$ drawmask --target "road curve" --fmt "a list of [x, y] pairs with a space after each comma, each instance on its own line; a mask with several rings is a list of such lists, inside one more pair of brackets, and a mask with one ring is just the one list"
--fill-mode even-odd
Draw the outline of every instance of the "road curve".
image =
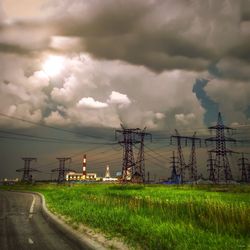
[[39, 196], [33, 194], [27, 193], [10, 192], [6, 191], [0, 191], [0, 250], [30, 250], [34, 249], [39, 250], [73, 250], [84, 249], [75, 242], [72, 241], [49, 224], [47, 222], [42, 215], [41, 200]]

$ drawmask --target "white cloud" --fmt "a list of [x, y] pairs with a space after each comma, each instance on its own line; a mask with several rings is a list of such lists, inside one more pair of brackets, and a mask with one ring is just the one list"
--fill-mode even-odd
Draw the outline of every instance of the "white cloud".
[[[0, 98], [1, 102], [0, 111], [4, 113], [30, 120], [35, 121], [41, 121], [42, 117], [43, 110], [46, 108], [48, 97], [44, 90], [49, 84], [49, 79], [40, 71], [34, 70], [30, 71], [35, 65], [37, 61], [31, 58], [23, 58], [19, 56], [7, 54], [0, 54], [0, 62], [1, 66], [0, 71]], [[21, 127], [25, 125], [18, 123]], [[14, 122], [9, 121], [10, 124]]]
[[108, 103], [113, 104], [117, 104], [120, 108], [125, 107], [129, 105], [130, 105], [131, 101], [130, 100], [126, 94], [122, 94], [118, 92], [114, 91], [112, 91], [112, 93], [110, 95], [108, 100], [107, 101]]
[[119, 127], [120, 122], [129, 127], [141, 127], [148, 126], [148, 128], [161, 129], [165, 129], [166, 125], [171, 128], [176, 126], [175, 114], [181, 113], [185, 114], [194, 113], [196, 116], [195, 121], [199, 127], [203, 125], [203, 117], [204, 111], [192, 90], [197, 74], [194, 72], [188, 72], [183, 70], [167, 71], [160, 74], [153, 73], [146, 68], [132, 65], [119, 61], [96, 60], [89, 55], [83, 54], [79, 56], [65, 56], [65, 68], [56, 79], [50, 79], [43, 71], [39, 70], [40, 65], [35, 61], [35, 71], [26, 78], [25, 73], [34, 63], [34, 59], [24, 60], [17, 56], [8, 56], [5, 54], [1, 59], [5, 59], [3, 64], [6, 68], [0, 68], [1, 108], [1, 112], [7, 112], [13, 103], [17, 106], [25, 103], [30, 106], [31, 113], [35, 110], [40, 109], [42, 113], [46, 110], [46, 112], [51, 111], [60, 113], [51, 113], [51, 118], [45, 117], [46, 121], [56, 120], [66, 124], [63, 119], [58, 119], [59, 115], [64, 114], [63, 118], [67, 116], [67, 122], [74, 126], [96, 126]]
[[91, 97], [87, 97], [85, 98], [85, 97], [83, 98], [77, 103], [77, 107], [91, 108], [96, 109], [104, 108], [108, 107], [108, 104], [106, 103], [100, 102], [95, 100]]

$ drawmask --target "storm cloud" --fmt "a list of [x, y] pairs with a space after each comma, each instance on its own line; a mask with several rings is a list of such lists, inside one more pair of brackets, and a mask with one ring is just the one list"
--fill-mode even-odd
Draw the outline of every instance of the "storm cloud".
[[[37, 112], [41, 113], [40, 119], [50, 123], [62, 121], [62, 125], [73, 124], [81, 125], [110, 126], [116, 127], [121, 122], [136, 126], [146, 123], [153, 128], [163, 128], [166, 121], [172, 126], [190, 126], [195, 123], [203, 126], [204, 109], [192, 90], [197, 78], [208, 77], [212, 79], [205, 90], [209, 96], [221, 105], [221, 109], [226, 112], [224, 98], [215, 96], [213, 88], [218, 89], [222, 82], [227, 85], [240, 83], [248, 94], [249, 70], [249, 0], [238, 1], [228, 0], [220, 1], [176, 0], [116, 1], [112, 0], [102, 1], [57, 0], [43, 4], [41, 13], [38, 17], [26, 18], [9, 18], [4, 8], [0, 8], [1, 21], [0, 30], [0, 47], [2, 62], [8, 69], [1, 75], [3, 99], [2, 111], [16, 115], [22, 104], [30, 113]], [[45, 59], [54, 54], [63, 57], [59, 76], [49, 76], [42, 67]], [[26, 82], [37, 82], [36, 92], [31, 95]], [[120, 103], [114, 93], [120, 93], [120, 98], [125, 95], [126, 104]], [[243, 122], [247, 122], [247, 114], [241, 112]], [[213, 75], [211, 67], [215, 68], [219, 74]], [[85, 112], [85, 118], [81, 118], [80, 112]], [[17, 63], [17, 68], [10, 72], [9, 68], [15, 68]], [[246, 110], [243, 99], [239, 98]], [[230, 96], [225, 88], [225, 96]]]

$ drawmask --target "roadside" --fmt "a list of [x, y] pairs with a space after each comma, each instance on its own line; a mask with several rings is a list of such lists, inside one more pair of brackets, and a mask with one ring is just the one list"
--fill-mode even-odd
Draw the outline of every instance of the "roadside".
[[[31, 219], [35, 213], [33, 208], [39, 204], [35, 204], [35, 200], [40, 200], [41, 204], [41, 209], [42, 215], [49, 225], [53, 227], [57, 231], [59, 231], [62, 235], [66, 235], [71, 241], [75, 242], [79, 245], [80, 249], [91, 249], [104, 250], [108, 249], [127, 250], [130, 248], [124, 244], [121, 240], [114, 238], [109, 237], [104, 234], [90, 228], [82, 224], [70, 223], [70, 219], [65, 216], [60, 215], [48, 208], [44, 195], [38, 192], [29, 191], [21, 190], [23, 191], [15, 190], [6, 190], [5, 192], [30, 194], [31, 198], [30, 199], [31, 202], [29, 210], [28, 218]], [[35, 196], [38, 199], [34, 199]]]
[[87, 244], [91, 249], [105, 250], [106, 249], [129, 250], [130, 249], [125, 243], [120, 240], [116, 238], [111, 238], [102, 233], [98, 232], [82, 224], [71, 223], [69, 218], [55, 213], [55, 211], [51, 212], [49, 208], [47, 207], [45, 198], [43, 194], [36, 192], [29, 192], [40, 196], [39, 197], [42, 199], [42, 205], [44, 217], [51, 223], [52, 223], [61, 230], [65, 233], [72, 234], [72, 238], [83, 242], [83, 244]]

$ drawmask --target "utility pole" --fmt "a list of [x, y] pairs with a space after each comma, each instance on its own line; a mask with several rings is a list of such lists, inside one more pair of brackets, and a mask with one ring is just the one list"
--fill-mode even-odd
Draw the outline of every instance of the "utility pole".
[[210, 150], [210, 152], [216, 154], [215, 158], [214, 171], [215, 172], [214, 181], [215, 183], [219, 183], [220, 181], [224, 180], [227, 182], [233, 179], [232, 175], [228, 158], [228, 154], [230, 154], [234, 152], [226, 147], [226, 142], [236, 142], [236, 140], [225, 136], [225, 130], [229, 131], [233, 129], [224, 125], [222, 119], [221, 114], [219, 111], [218, 117], [217, 124], [208, 128], [212, 131], [215, 130], [216, 132], [216, 136], [214, 137], [208, 138], [204, 141], [207, 142], [215, 142], [217, 148]]
[[[138, 128], [134, 128], [130, 129], [126, 128], [121, 124], [122, 129], [118, 130], [115, 131], [116, 137], [117, 140], [117, 134], [120, 134], [120, 138], [118, 141], [119, 144], [123, 146], [123, 155], [122, 172], [122, 176], [121, 181], [124, 182], [136, 182], [141, 183], [145, 181], [145, 174], [144, 151], [144, 140], [145, 136], [152, 135], [150, 134], [145, 132], [146, 128], [142, 130]], [[140, 148], [138, 154], [137, 160], [135, 163], [134, 154], [134, 148], [136, 144], [140, 144]]]
[[238, 166], [240, 167], [241, 173], [241, 181], [244, 182], [250, 182], [250, 165], [247, 158], [244, 157], [244, 153], [241, 153], [241, 158], [238, 159]]
[[65, 163], [66, 161], [70, 161], [71, 163], [71, 157], [63, 157], [61, 158], [57, 158], [55, 159], [59, 160], [59, 168], [51, 170], [53, 171], [51, 172], [58, 172], [58, 183], [63, 183], [65, 180], [65, 173], [68, 171], [75, 171], [68, 168], [65, 168]]
[[[186, 168], [189, 169], [189, 180], [192, 181], [196, 181], [197, 179], [197, 170], [196, 151], [196, 142], [200, 142], [199, 143], [201, 147], [201, 139], [196, 137], [196, 131], [193, 136], [181, 136], [177, 130], [175, 130], [176, 134], [176, 135], [171, 136], [171, 145], [174, 138], [177, 142], [177, 149], [179, 161], [179, 164], [178, 171], [177, 171], [181, 178], [181, 182], [183, 182], [185, 178], [185, 170]], [[190, 157], [188, 165], [185, 164], [185, 162], [182, 149], [182, 143], [183, 139], [185, 142], [186, 147], [188, 145], [188, 141], [191, 141], [191, 150]]]

